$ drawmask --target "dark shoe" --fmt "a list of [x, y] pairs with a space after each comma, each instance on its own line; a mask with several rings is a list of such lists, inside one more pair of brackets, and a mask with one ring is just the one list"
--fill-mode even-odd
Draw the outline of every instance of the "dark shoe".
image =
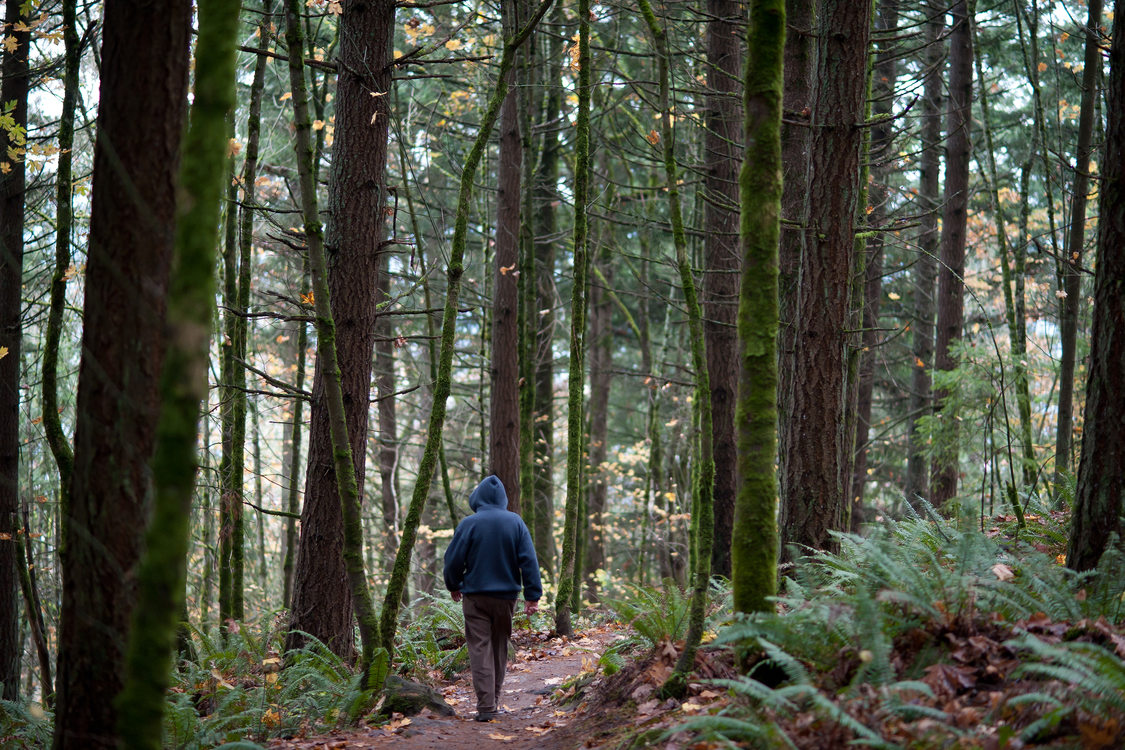
[[478, 722], [488, 722], [498, 718], [498, 712], [479, 712], [475, 715], [474, 720]]

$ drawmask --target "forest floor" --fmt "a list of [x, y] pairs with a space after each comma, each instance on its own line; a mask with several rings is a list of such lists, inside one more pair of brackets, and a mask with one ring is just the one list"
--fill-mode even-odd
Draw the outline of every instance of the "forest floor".
[[[658, 701], [653, 694], [670, 672], [676, 653], [669, 643], [663, 653], [639, 655], [643, 662], [631, 662], [613, 678], [603, 677], [597, 661], [605, 650], [630, 632], [617, 623], [592, 626], [568, 639], [551, 633], [522, 630], [513, 633], [516, 655], [509, 663], [499, 718], [487, 723], [474, 722], [475, 698], [468, 670], [435, 687], [456, 711], [456, 716], [441, 716], [428, 710], [410, 718], [397, 715], [382, 725], [340, 730], [327, 735], [271, 741], [269, 750], [360, 750], [394, 746], [403, 750], [486, 750], [499, 747], [508, 750], [569, 750], [573, 748], [605, 749], [629, 746], [633, 737], [642, 732], [652, 740], [701, 709], [708, 701], [720, 699], [720, 694], [693, 683], [685, 701]], [[649, 739], [637, 747], [685, 748], [686, 737], [672, 737], [655, 745]]]

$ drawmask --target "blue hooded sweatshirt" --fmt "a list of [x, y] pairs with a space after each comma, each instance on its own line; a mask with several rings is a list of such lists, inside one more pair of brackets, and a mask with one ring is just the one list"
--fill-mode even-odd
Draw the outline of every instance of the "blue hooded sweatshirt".
[[509, 600], [518, 599], [521, 587], [526, 601], [540, 600], [542, 590], [537, 559], [529, 530], [520, 516], [507, 510], [508, 500], [503, 483], [493, 474], [483, 480], [470, 496], [469, 502], [474, 514], [460, 521], [444, 557], [444, 580], [448, 591], [466, 594], [481, 594]]

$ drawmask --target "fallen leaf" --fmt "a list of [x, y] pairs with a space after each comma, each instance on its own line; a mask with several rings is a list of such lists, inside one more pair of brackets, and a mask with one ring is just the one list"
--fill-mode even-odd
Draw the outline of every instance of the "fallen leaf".
[[506, 735], [498, 733], [489, 733], [487, 736], [492, 739], [504, 741], [509, 741], [515, 739], [515, 735]]
[[1013, 571], [1006, 565], [1002, 563], [996, 563], [991, 568], [991, 572], [1001, 581], [1007, 581], [1012, 579], [1015, 575]]

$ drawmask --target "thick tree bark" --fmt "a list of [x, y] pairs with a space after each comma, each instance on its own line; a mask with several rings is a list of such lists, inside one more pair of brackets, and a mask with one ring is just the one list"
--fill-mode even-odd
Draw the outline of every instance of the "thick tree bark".
[[116, 748], [114, 699], [124, 682], [123, 646], [135, 599], [135, 575], [148, 514], [149, 462], [154, 446], [159, 401], [158, 385], [165, 345], [165, 301], [172, 252], [176, 205], [176, 179], [186, 108], [191, 4], [182, 0], [161, 4], [112, 0], [105, 5], [98, 119], [92, 194], [92, 213], [86, 271], [84, 321], [75, 436], [74, 465], [64, 537], [62, 613], [60, 626], [54, 746], [58, 748]]
[[26, 188], [26, 166], [21, 154], [26, 146], [29, 79], [28, 62], [30, 31], [18, 31], [14, 28], [21, 17], [21, 1], [8, 0], [5, 7], [6, 35], [16, 43], [13, 49], [5, 48], [0, 66], [3, 78], [0, 98], [7, 112], [8, 103], [12, 103], [12, 125], [1, 132], [4, 173], [0, 175], [0, 353], [0, 388], [4, 394], [0, 406], [0, 680], [3, 699], [14, 701], [18, 698], [22, 645], [19, 630], [19, 611], [18, 572], [21, 566], [15, 539], [21, 533], [19, 518], [19, 417], [22, 320], [22, 287], [24, 244], [24, 200]]
[[1094, 109], [1101, 64], [1101, 54], [1095, 34], [1101, 22], [1102, 0], [1090, 0], [1088, 7], [1087, 33], [1082, 82], [1082, 92], [1076, 150], [1076, 159], [1071, 197], [1070, 225], [1066, 237], [1063, 259], [1060, 263], [1063, 270], [1063, 297], [1060, 302], [1060, 362], [1058, 415], [1054, 480], [1056, 497], [1063, 478], [1070, 471], [1073, 424], [1073, 400], [1079, 306], [1082, 294], [1081, 260], [1086, 229], [1086, 209], [1095, 114]]
[[[951, 371], [957, 366], [952, 349], [961, 339], [964, 315], [964, 284], [971, 135], [972, 78], [973, 58], [970, 6], [968, 0], [957, 0], [951, 10], [949, 93], [947, 125], [945, 184], [945, 202], [942, 216], [935, 352], [935, 370]], [[935, 414], [943, 420], [942, 446], [931, 467], [931, 494], [933, 504], [939, 508], [956, 495], [959, 470], [956, 414], [945, 409], [942, 402], [947, 393], [940, 391], [935, 394]]]
[[[329, 180], [330, 217], [325, 243], [329, 258], [328, 284], [336, 330], [342, 391], [356, 484], [362, 492], [368, 431], [371, 371], [377, 313], [378, 253], [387, 252], [381, 241], [385, 234], [385, 171], [388, 142], [391, 38], [394, 26], [394, 5], [388, 0], [345, 2], [339, 22], [339, 75], [335, 100], [336, 116], [332, 168]], [[348, 659], [354, 652], [350, 598], [343, 559], [344, 528], [334, 464], [322, 360], [318, 357], [312, 392], [306, 488], [291, 608], [293, 622], [286, 646], [292, 648], [304, 642], [295, 630], [308, 632]]]
[[739, 110], [743, 7], [737, 0], [707, 0], [709, 19], [706, 29], [707, 58], [706, 130], [704, 137], [704, 211], [706, 272], [703, 279], [704, 327], [712, 402], [715, 472], [714, 502], [715, 510], [712, 574], [729, 578], [731, 574], [731, 539], [736, 493], [736, 453], [734, 414], [738, 388], [737, 317], [740, 256], [738, 233], [738, 174], [742, 122]]
[[185, 159], [177, 184], [178, 197], [174, 271], [168, 294], [168, 312], [163, 330], [168, 340], [168, 353], [160, 381], [160, 411], [152, 466], [153, 488], [152, 519], [147, 528], [144, 554], [136, 574], [138, 597], [129, 634], [126, 658], [127, 680], [117, 700], [117, 727], [123, 748], [157, 750], [162, 747], [165, 694], [171, 680], [172, 661], [185, 604], [186, 563], [190, 540], [191, 507], [195, 486], [200, 406], [208, 394], [208, 357], [212, 323], [211, 306], [215, 291], [216, 247], [228, 144], [227, 117], [235, 106], [236, 40], [240, 4], [221, 0], [198, 1], [198, 37], [190, 125], [184, 140]]
[[[1067, 566], [1076, 570], [1088, 570], [1097, 564], [1112, 534], [1122, 535], [1121, 512], [1125, 494], [1125, 400], [1121, 399], [1120, 388], [1125, 379], [1125, 207], [1125, 22], [1125, 2], [1115, 2], [1115, 15], [1110, 50], [1106, 142], [1099, 194], [1098, 254], [1094, 286], [1094, 309], [1080, 462], [1076, 497], [1067, 556]], [[1096, 33], [1096, 22], [1086, 33]]]
[[775, 467], [777, 432], [778, 253], [782, 195], [782, 81], [786, 44], [785, 3], [781, 0], [757, 0], [751, 4], [747, 41], [748, 56], [745, 72], [745, 151], [740, 180], [742, 270], [740, 276], [738, 327], [740, 367], [736, 423], [738, 427], [738, 473], [740, 478], [735, 516], [732, 581], [735, 611], [773, 611], [775, 604], [769, 599], [776, 592], [777, 554], [777, 477]]
[[[493, 265], [493, 288], [488, 446], [490, 471], [501, 479], [508, 496], [508, 510], [520, 513], [519, 452], [519, 375], [518, 286], [522, 159], [523, 152], [520, 125], [520, 90], [510, 82], [500, 115], [499, 134], [497, 215]], [[501, 4], [502, 27], [506, 37], [511, 37], [518, 28], [516, 0], [504, 0]], [[514, 79], [514, 68], [508, 75]]]
[[816, 4], [814, 0], [785, 0], [787, 26], [784, 54], [783, 119], [782, 132], [782, 221], [779, 243], [779, 269], [778, 390], [779, 434], [778, 477], [780, 498], [778, 524], [784, 528], [788, 513], [789, 489], [787, 467], [789, 459], [789, 433], [795, 426], [791, 405], [796, 377], [795, 364], [798, 277], [803, 250], [804, 228], [807, 222], [805, 199], [808, 182], [808, 162], [811, 131], [808, 125], [811, 110], [813, 70], [816, 58], [815, 23]]
[[935, 0], [926, 6], [925, 39], [923, 62], [926, 71], [921, 106], [921, 152], [919, 160], [919, 228], [917, 237], [918, 257], [915, 263], [913, 286], [911, 385], [909, 403], [910, 424], [907, 475], [904, 489], [907, 502], [914, 506], [919, 500], [929, 500], [929, 461], [925, 453], [930, 438], [914, 425], [916, 418], [930, 413], [932, 406], [932, 374], [934, 347], [934, 319], [938, 253], [940, 244], [937, 216], [940, 204], [940, 181], [943, 50], [940, 39], [944, 26], [944, 0]]
[[781, 530], [784, 560], [791, 555], [788, 545], [818, 549], [835, 548], [829, 531], [841, 529], [845, 518], [845, 470], [851, 445], [845, 441], [845, 344], [860, 174], [861, 127], [866, 95], [866, 63], [870, 33], [870, 3], [853, 4], [830, 0], [819, 0], [817, 16], [820, 32], [811, 113], [812, 130], [805, 210], [807, 214], [795, 326], [794, 376], [792, 399], [787, 408], [795, 417], [786, 435], [785, 519]]

